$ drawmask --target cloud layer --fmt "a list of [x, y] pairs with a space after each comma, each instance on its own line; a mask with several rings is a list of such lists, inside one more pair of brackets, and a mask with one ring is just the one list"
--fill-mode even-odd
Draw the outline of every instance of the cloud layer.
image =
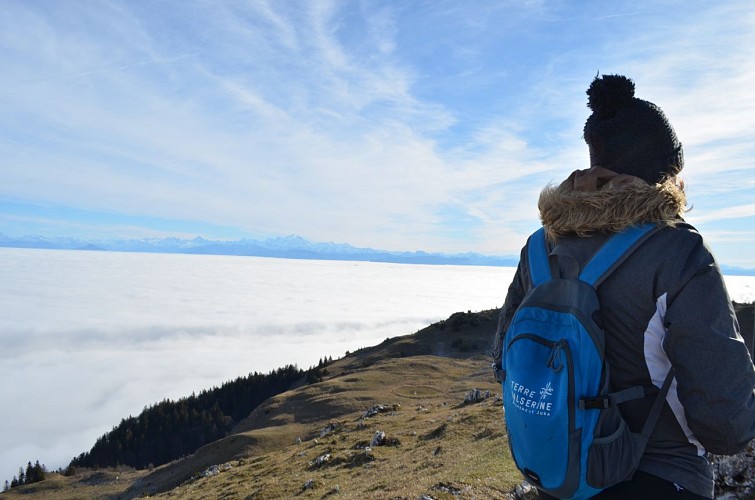
[[[340, 357], [348, 350], [375, 345], [387, 338], [412, 333], [455, 312], [500, 307], [514, 272], [513, 268], [387, 264], [359, 262], [287, 260], [247, 257], [12, 249], [0, 248], [0, 302], [9, 314], [0, 315], [0, 372], [5, 378], [0, 390], [4, 410], [0, 415], [0, 478], [10, 479], [20, 465], [37, 459], [54, 469], [67, 465], [73, 456], [90, 449], [96, 439], [129, 415], [138, 415], [144, 406], [163, 400], [184, 397], [254, 371], [265, 372], [293, 362], [306, 369], [324, 356]], [[733, 300], [755, 300], [755, 277], [725, 276]]]
[[165, 399], [184, 397], [254, 371], [265, 372], [294, 362], [303, 368], [316, 365], [323, 356], [341, 357], [346, 351], [378, 344], [386, 338], [412, 333], [459, 310], [480, 310], [498, 306], [513, 275], [513, 269], [460, 266], [420, 266], [350, 262], [286, 260], [246, 257], [175, 255], [4, 249], [0, 249], [0, 302], [9, 314], [0, 315], [0, 372], [5, 377], [0, 392], [4, 410], [0, 416], [0, 478], [10, 479], [20, 465], [38, 459], [52, 469], [67, 465], [73, 456], [90, 449], [96, 439], [126, 417], [140, 413], [143, 407]]

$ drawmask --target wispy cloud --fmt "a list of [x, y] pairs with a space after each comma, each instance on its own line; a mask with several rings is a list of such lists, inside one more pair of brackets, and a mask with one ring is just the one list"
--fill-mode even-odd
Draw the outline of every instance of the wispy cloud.
[[595, 72], [630, 74], [637, 82], [638, 96], [662, 105], [685, 144], [690, 199], [698, 208], [724, 193], [741, 205], [751, 193], [755, 103], [752, 96], [753, 8], [746, 3], [711, 4], [693, 1], [684, 11], [663, 2], [633, 11], [609, 3], [587, 10], [537, 2], [483, 3], [472, 9], [454, 2], [419, 4], [352, 2], [187, 3], [180, 9], [115, 2], [95, 6], [46, 5], [9, 1], [1, 23], [0, 45], [7, 70], [0, 89], [4, 114], [0, 121], [0, 152], [5, 160], [0, 197], [161, 219], [197, 220], [203, 225], [228, 226], [251, 236], [296, 233], [315, 239], [411, 250], [475, 250], [514, 254], [538, 219], [534, 207], [539, 189], [586, 165], [587, 152], [580, 135], [587, 113], [584, 91]]
[[703, 214], [689, 216], [690, 220], [695, 223], [702, 223], [714, 221], [718, 221], [732, 219], [737, 219], [755, 217], [755, 204], [748, 204], [733, 206], [711, 211], [708, 211]]

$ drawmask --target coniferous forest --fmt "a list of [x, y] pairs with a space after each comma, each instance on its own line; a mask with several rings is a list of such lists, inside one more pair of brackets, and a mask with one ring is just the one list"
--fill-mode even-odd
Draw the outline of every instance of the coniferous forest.
[[226, 436], [232, 427], [268, 398], [288, 390], [292, 383], [304, 377], [304, 372], [293, 364], [264, 374], [255, 372], [225, 383], [221, 387], [203, 391], [198, 394], [175, 401], [166, 400], [145, 408], [138, 417], [130, 416], [122, 421], [109, 432], [100, 437], [89, 452], [85, 452], [72, 460], [68, 469], [79, 467], [103, 467], [125, 465], [140, 469], [163, 464], [192, 453], [202, 446]]

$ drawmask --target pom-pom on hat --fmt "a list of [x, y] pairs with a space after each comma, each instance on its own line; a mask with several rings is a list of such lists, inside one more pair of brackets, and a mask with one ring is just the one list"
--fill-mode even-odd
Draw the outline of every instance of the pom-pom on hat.
[[679, 173], [683, 167], [683, 153], [682, 146], [669, 122], [659, 107], [652, 103], [634, 97], [635, 85], [631, 79], [620, 75], [605, 75], [594, 79], [587, 91], [588, 99], [588, 106], [593, 112], [584, 125], [584, 138], [589, 147], [591, 165], [607, 168], [619, 173], [636, 176], [651, 184], [658, 183]]

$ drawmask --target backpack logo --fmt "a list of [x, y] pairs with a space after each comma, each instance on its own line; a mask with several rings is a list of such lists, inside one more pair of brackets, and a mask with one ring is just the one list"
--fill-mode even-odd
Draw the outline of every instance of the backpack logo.
[[550, 416], [552, 409], [552, 403], [544, 400], [553, 394], [553, 389], [549, 381], [538, 393], [523, 385], [512, 380], [511, 385], [512, 404], [518, 409], [523, 412], [531, 415], [546, 416]]
[[545, 387], [541, 388], [540, 392], [541, 400], [553, 395], [553, 389], [551, 386], [551, 382], [548, 382]]

